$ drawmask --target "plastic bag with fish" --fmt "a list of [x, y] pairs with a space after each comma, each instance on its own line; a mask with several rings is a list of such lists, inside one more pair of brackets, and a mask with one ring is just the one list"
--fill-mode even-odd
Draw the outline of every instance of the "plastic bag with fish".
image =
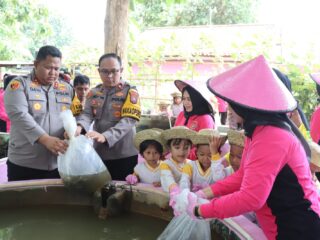
[[63, 181], [66, 186], [78, 189], [83, 189], [90, 192], [94, 192], [110, 181], [111, 181], [111, 176], [101, 159], [92, 146], [91, 141], [86, 137], [82, 135], [76, 137], [74, 136], [77, 128], [76, 121], [72, 114], [71, 110], [64, 110], [60, 115], [63, 122], [64, 127], [69, 137], [70, 137], [68, 149], [65, 153], [58, 156], [58, 169], [61, 177]]

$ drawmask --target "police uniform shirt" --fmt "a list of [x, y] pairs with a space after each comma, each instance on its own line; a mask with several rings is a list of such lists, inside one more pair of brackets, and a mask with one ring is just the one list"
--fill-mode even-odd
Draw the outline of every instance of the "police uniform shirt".
[[18, 77], [10, 82], [5, 93], [5, 104], [6, 110], [11, 121], [11, 126], [8, 159], [15, 164], [20, 166], [43, 170], [52, 170], [57, 168], [57, 157], [53, 154], [43, 145], [37, 142], [40, 136], [46, 134], [63, 139], [64, 128], [59, 115], [64, 109], [69, 109], [74, 95], [72, 86], [61, 80], [57, 80], [50, 86], [44, 86], [38, 83], [35, 79], [34, 72], [26, 77]]
[[126, 82], [120, 82], [117, 86], [110, 88], [104, 88], [102, 84], [90, 90], [88, 94], [84, 109], [78, 118], [77, 123], [83, 127], [87, 131], [88, 131], [92, 122], [94, 121], [93, 130], [103, 134], [108, 141], [104, 143], [94, 143], [94, 148], [103, 160], [111, 160], [130, 157], [139, 154], [133, 144], [133, 138], [136, 131], [135, 125], [137, 121], [139, 121], [141, 113], [139, 95], [134, 86], [132, 86]]

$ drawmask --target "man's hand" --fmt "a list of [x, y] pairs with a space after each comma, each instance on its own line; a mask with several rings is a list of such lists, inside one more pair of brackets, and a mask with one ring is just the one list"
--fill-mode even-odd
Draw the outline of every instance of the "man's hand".
[[105, 143], [106, 141], [106, 140], [105, 136], [95, 131], [91, 131], [86, 134], [87, 137], [97, 141], [97, 142], [101, 143]]
[[68, 145], [65, 141], [60, 139], [56, 137], [49, 136], [48, 134], [44, 134], [46, 135], [42, 135], [38, 140], [39, 143], [43, 145], [50, 151], [54, 154], [57, 155], [60, 153], [63, 154], [65, 153], [68, 147]]

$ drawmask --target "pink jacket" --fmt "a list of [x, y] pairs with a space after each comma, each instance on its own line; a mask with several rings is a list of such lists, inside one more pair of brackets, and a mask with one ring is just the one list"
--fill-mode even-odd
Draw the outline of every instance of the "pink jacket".
[[[200, 130], [206, 128], [210, 128], [214, 129], [215, 128], [215, 124], [212, 117], [208, 114], [204, 115], [194, 115], [190, 117], [188, 122], [187, 127], [190, 129], [198, 132]], [[175, 126], [184, 126], [184, 123], [186, 119], [184, 115], [184, 114], [183, 110], [178, 116], [175, 122]], [[192, 148], [188, 158], [192, 160], [196, 160], [197, 158], [196, 153], [196, 149], [194, 148]]]
[[[215, 196], [220, 198], [214, 198], [210, 203], [199, 206], [202, 215], [207, 218], [226, 218], [243, 214], [252, 211], [256, 213], [258, 221], [268, 239], [296, 239], [291, 234], [296, 234], [296, 231], [302, 231], [306, 235], [301, 238], [306, 239], [320, 239], [320, 237], [305, 226], [314, 226], [314, 219], [319, 219], [320, 210], [319, 199], [313, 182], [305, 152], [299, 141], [293, 134], [286, 130], [271, 126], [257, 126], [251, 139], [247, 138], [240, 168], [237, 172], [227, 178], [212, 185], [211, 188]], [[312, 234], [317, 237], [308, 238], [308, 234]]]
[[4, 90], [2, 89], [0, 89], [0, 119], [4, 121], [6, 121], [7, 131], [8, 133], [10, 130], [10, 121], [7, 114], [5, 110], [4, 101]]
[[320, 107], [317, 107], [315, 111], [313, 113], [311, 117], [310, 126], [310, 133], [311, 137], [314, 142], [319, 143], [320, 137]]
[[[188, 123], [186, 127], [187, 127], [190, 129], [198, 132], [200, 130], [206, 128], [215, 128], [215, 124], [213, 118], [208, 114], [204, 114], [206, 115], [194, 115], [189, 118]], [[183, 126], [186, 119], [184, 115], [184, 114], [183, 110], [178, 116], [175, 122], [175, 126]]]

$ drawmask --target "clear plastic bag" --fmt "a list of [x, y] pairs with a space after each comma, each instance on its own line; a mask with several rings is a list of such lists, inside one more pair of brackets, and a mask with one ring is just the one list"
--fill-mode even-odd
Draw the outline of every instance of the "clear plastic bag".
[[74, 137], [77, 127], [75, 119], [72, 114], [71, 110], [64, 110], [60, 115], [63, 122], [64, 127], [66, 131], [70, 137], [69, 144], [68, 148], [65, 154], [58, 155], [58, 170], [63, 181], [66, 186], [78, 189], [83, 189], [90, 192], [94, 192], [111, 180], [111, 176], [104, 164], [99, 156], [93, 148], [90, 140], [86, 137], [82, 135]]
[[[189, 203], [188, 199], [188, 195], [191, 191], [188, 189], [184, 189], [181, 193], [175, 196], [173, 200], [175, 202], [174, 211], [180, 215], [173, 218], [162, 234], [158, 238], [158, 240], [208, 240], [212, 239], [211, 238], [210, 222], [205, 220], [197, 219], [192, 219], [187, 213], [187, 208]], [[199, 198], [197, 196], [197, 203], [200, 204], [208, 203], [209, 201], [205, 199]]]
[[181, 215], [173, 218], [162, 234], [158, 237], [158, 240], [210, 240], [211, 238], [210, 222], [205, 220], [191, 219], [191, 217], [186, 213], [185, 213]]

